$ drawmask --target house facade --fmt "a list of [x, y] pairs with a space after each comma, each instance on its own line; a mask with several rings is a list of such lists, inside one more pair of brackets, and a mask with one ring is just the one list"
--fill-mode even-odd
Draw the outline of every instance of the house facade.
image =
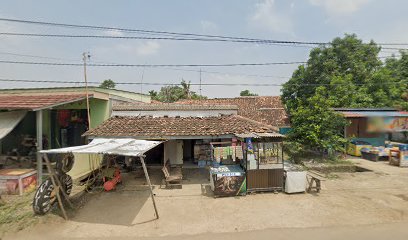
[[[35, 154], [38, 150], [73, 146], [85, 144], [85, 138], [81, 135], [88, 130], [88, 120], [90, 128], [94, 128], [110, 117], [113, 104], [122, 103], [126, 102], [131, 103], [150, 102], [150, 97], [146, 95], [124, 91], [111, 89], [106, 89], [95, 87], [89, 87], [87, 92], [84, 87], [71, 87], [67, 88], [41, 88], [19, 89], [0, 89], [0, 125], [2, 129], [0, 132], [0, 155], [3, 162], [10, 156], [26, 156]], [[89, 99], [89, 118], [87, 108], [87, 94]]]

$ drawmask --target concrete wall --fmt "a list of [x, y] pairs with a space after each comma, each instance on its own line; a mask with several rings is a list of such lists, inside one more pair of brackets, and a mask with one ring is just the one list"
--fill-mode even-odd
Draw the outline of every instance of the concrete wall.
[[181, 140], [171, 140], [164, 143], [164, 160], [165, 162], [169, 160], [170, 161], [170, 165], [181, 164], [183, 164], [183, 141]]
[[168, 110], [146, 111], [115, 111], [115, 110], [112, 112], [112, 116], [146, 116], [161, 117], [165, 116], [172, 117], [180, 116], [181, 117], [203, 117], [220, 116], [221, 114], [228, 115], [233, 114], [237, 114], [237, 110], [182, 110], [184, 111], [176, 110]]

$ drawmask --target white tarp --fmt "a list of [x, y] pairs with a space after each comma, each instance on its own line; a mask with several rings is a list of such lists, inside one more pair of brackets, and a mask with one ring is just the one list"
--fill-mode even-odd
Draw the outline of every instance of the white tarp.
[[45, 150], [39, 151], [42, 153], [69, 153], [98, 154], [107, 154], [129, 156], [140, 156], [149, 150], [157, 146], [163, 142], [158, 141], [154, 141], [140, 140], [125, 138], [97, 138], [91, 141], [88, 145], [70, 147], [57, 149]]
[[8, 112], [0, 112], [0, 140], [5, 137], [8, 133], [10, 133], [23, 118], [25, 116], [27, 112], [25, 111], [12, 111]]
[[286, 172], [285, 191], [287, 193], [297, 193], [304, 192], [306, 191], [307, 183], [306, 175], [306, 171], [288, 171]]

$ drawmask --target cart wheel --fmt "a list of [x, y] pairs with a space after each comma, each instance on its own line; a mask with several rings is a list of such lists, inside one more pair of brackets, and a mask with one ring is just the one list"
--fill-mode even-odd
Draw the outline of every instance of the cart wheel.
[[[40, 186], [37, 190], [34, 196], [33, 203], [33, 209], [35, 213], [39, 215], [43, 215], [49, 212], [54, 203], [58, 200], [57, 199], [56, 191], [52, 182], [51, 178], [47, 178]], [[68, 175], [64, 174], [66, 175], [62, 176], [60, 180], [62, 185], [63, 190], [68, 196], [71, 192], [72, 188], [72, 178]]]

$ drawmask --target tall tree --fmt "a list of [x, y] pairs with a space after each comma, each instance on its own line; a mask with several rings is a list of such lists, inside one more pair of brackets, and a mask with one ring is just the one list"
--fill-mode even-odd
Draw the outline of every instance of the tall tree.
[[190, 87], [191, 83], [190, 82], [186, 82], [183, 78], [180, 84], [183, 89], [184, 97], [188, 98], [186, 99], [191, 99], [191, 94]]
[[[377, 58], [380, 48], [374, 42], [364, 43], [354, 35], [346, 35], [342, 38], [335, 38], [330, 45], [321, 46], [311, 50], [307, 63], [298, 67], [294, 72], [290, 80], [282, 87], [282, 99], [291, 116], [292, 132], [289, 136], [291, 140], [309, 148], [332, 149], [340, 149], [344, 140], [341, 135], [341, 131], [347, 122], [340, 119], [331, 109], [338, 107], [390, 107], [402, 105], [406, 102], [403, 98], [404, 94], [407, 90], [407, 85], [401, 84], [408, 75], [408, 66], [405, 62], [404, 55], [401, 59], [388, 60], [386, 66]], [[407, 61], [408, 64], [408, 56], [405, 56]]]
[[99, 87], [107, 89], [114, 89], [116, 85], [116, 84], [113, 80], [109, 79], [105, 80], [99, 85]]
[[282, 93], [283, 100], [289, 109], [295, 109], [302, 102], [311, 97], [315, 94], [317, 88], [321, 85], [326, 86], [326, 95], [337, 100], [333, 102], [333, 107], [375, 107], [377, 103], [373, 99], [369, 94], [369, 90], [366, 85], [374, 82], [373, 77], [377, 70], [381, 68], [382, 63], [377, 56], [381, 48], [372, 42], [365, 44], [354, 35], [347, 35], [343, 38], [335, 38], [330, 45], [314, 48], [310, 53], [309, 59], [306, 65], [301, 65], [293, 74], [291, 79], [283, 86]]

